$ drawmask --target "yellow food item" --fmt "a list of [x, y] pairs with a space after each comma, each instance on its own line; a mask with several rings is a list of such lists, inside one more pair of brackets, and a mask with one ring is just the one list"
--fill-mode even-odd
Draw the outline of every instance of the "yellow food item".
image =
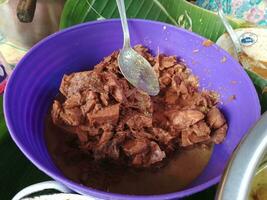
[[250, 193], [249, 200], [266, 200], [267, 198], [267, 165], [266, 165], [259, 170], [254, 178], [252, 185], [252, 188]]

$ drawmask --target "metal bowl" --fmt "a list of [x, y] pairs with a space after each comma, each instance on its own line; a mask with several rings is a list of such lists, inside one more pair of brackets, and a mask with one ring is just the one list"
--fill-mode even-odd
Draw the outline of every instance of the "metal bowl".
[[[258, 169], [258, 172], [256, 174], [263, 170], [267, 170], [267, 164], [266, 162], [267, 158], [266, 154], [267, 148], [267, 112], [265, 112], [261, 118], [255, 126], [240, 143], [237, 148], [233, 154], [231, 159], [226, 169], [219, 186], [217, 194], [216, 199], [221, 200], [243, 200], [248, 199], [255, 174]], [[265, 180], [264, 184], [267, 184], [267, 180]]]

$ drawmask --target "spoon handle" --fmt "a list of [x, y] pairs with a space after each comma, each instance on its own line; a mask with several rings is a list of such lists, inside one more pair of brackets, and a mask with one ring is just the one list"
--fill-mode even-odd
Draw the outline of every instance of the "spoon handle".
[[218, 7], [218, 14], [221, 19], [222, 23], [223, 23], [225, 28], [229, 34], [230, 37], [233, 43], [237, 54], [240, 54], [242, 51], [242, 49], [237, 36], [232, 27], [229, 23], [223, 12], [221, 1], [222, 0], [215, 0], [216, 3]]
[[119, 12], [121, 18], [121, 22], [124, 36], [124, 41], [123, 48], [131, 47], [130, 46], [130, 38], [128, 25], [127, 20], [126, 12], [125, 7], [124, 0], [116, 0]]

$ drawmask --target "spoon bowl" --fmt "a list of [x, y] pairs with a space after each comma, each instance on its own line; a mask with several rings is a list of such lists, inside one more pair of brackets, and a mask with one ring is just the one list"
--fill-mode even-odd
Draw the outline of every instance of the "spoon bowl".
[[124, 42], [122, 50], [120, 51], [118, 64], [121, 71], [123, 75], [132, 85], [141, 90], [147, 93], [152, 96], [158, 95], [160, 89], [159, 86], [158, 78], [154, 70], [148, 61], [144, 57], [139, 54], [133, 49], [131, 48], [130, 43], [130, 37], [125, 8], [124, 0], [116, 0], [119, 11], [121, 19], [122, 29], [123, 27]]
[[123, 48], [120, 52], [118, 59], [118, 60], [119, 67], [122, 73], [127, 79], [131, 84], [142, 90], [147, 92], [149, 95], [154, 96], [158, 94], [159, 92], [159, 84], [157, 76], [154, 70], [146, 59], [137, 53], [134, 49], [130, 48]]

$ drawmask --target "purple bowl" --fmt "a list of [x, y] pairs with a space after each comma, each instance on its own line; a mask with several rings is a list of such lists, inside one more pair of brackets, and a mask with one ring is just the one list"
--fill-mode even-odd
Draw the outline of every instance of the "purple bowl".
[[[219, 181], [229, 157], [241, 139], [252, 125], [257, 121], [260, 115], [259, 101], [254, 87], [247, 75], [239, 64], [224, 51], [214, 45], [206, 47], [201, 44], [205, 39], [191, 32], [163, 23], [144, 20], [129, 20], [129, 27], [132, 39], [132, 44], [142, 44], [150, 48], [154, 54], [160, 52], [170, 55], [176, 55], [182, 58], [197, 76], [199, 76], [201, 87], [214, 90], [221, 94], [221, 107], [229, 122], [229, 129], [227, 137], [224, 143], [215, 146], [213, 154], [204, 172], [189, 186], [182, 191], [161, 195], [138, 196], [117, 194], [105, 192], [83, 186], [67, 179], [53, 163], [48, 153], [44, 140], [44, 119], [53, 100], [58, 91], [63, 74], [89, 69], [113, 51], [121, 48], [123, 41], [121, 25], [119, 20], [105, 20], [79, 25], [52, 35], [33, 47], [17, 66], [9, 81], [5, 92], [4, 103], [5, 117], [11, 136], [23, 153], [41, 170], [56, 180], [79, 193], [105, 199], [150, 199], [171, 199], [184, 197], [203, 190], [215, 184]], [[228, 99], [233, 95], [237, 98], [231, 101]]]

